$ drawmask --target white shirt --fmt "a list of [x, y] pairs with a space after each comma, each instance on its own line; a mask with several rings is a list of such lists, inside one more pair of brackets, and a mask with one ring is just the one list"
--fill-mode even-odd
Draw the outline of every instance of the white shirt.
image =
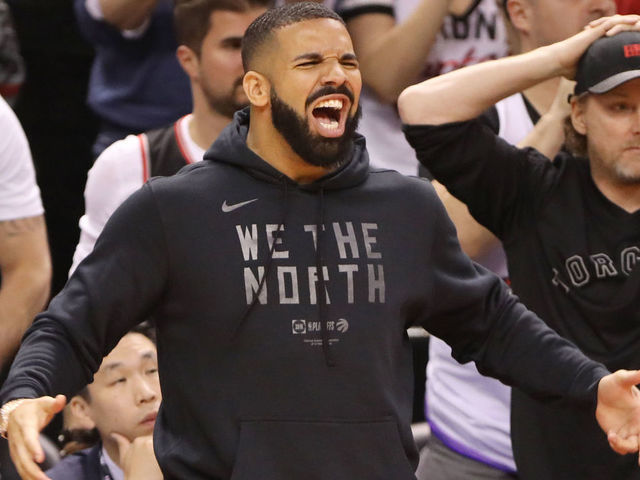
[[[456, 17], [449, 15], [443, 20], [443, 25], [425, 62], [424, 75], [417, 81], [485, 60], [502, 57], [507, 54], [507, 40], [506, 29], [500, 16], [499, 8], [494, 0], [475, 0], [465, 16]], [[395, 105], [380, 102], [369, 89], [364, 87], [361, 98], [363, 114], [358, 131], [365, 136], [371, 165], [378, 168], [389, 168], [408, 175], [417, 175], [419, 165], [414, 151], [409, 145], [402, 131], [402, 125]], [[325, 5], [347, 13], [365, 7], [393, 8], [397, 24], [404, 23], [423, 0], [325, 0]]]
[[104, 447], [102, 449], [103, 457], [110, 474], [111, 474], [112, 480], [125, 480], [124, 473], [122, 469], [113, 461]]
[[[145, 180], [145, 160], [146, 156], [143, 152], [143, 147], [146, 136], [142, 135], [131, 135], [112, 144], [100, 155], [89, 172], [84, 194], [85, 198], [85, 213], [80, 220], [80, 239], [75, 251], [70, 274], [74, 271], [78, 264], [91, 252], [96, 241], [108, 219], [121, 203], [142, 186]], [[189, 126], [193, 116], [189, 114], [176, 122], [178, 139], [190, 163], [202, 160], [205, 151], [194, 142], [189, 133]]]
[[36, 183], [35, 173], [30, 150], [26, 136], [16, 116], [4, 99], [0, 96], [0, 221], [31, 217], [41, 215], [44, 211], [41, 200], [40, 191]]

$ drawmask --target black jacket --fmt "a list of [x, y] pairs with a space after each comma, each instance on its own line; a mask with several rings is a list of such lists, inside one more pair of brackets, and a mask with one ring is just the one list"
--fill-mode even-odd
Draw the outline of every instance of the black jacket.
[[[592, 179], [588, 160], [561, 152], [552, 162], [534, 149], [518, 149], [506, 143], [476, 120], [437, 126], [406, 127], [406, 132], [420, 159], [446, 188], [465, 203], [474, 217], [500, 238], [506, 251], [511, 285], [515, 293], [556, 331], [579, 347], [587, 356], [604, 364], [611, 370], [640, 368], [640, 212], [628, 213], [607, 199], [599, 190]], [[612, 451], [605, 436], [593, 420], [591, 408], [544, 403], [518, 390], [512, 392], [512, 442], [519, 475], [524, 479], [640, 480], [640, 469], [632, 455], [620, 456]]]
[[602, 366], [587, 359], [518, 303], [498, 278], [472, 263], [459, 249], [454, 229], [430, 184], [389, 171], [370, 171], [363, 138], [358, 137], [350, 161], [336, 171], [312, 183], [298, 186], [246, 148], [249, 114], [243, 110], [217, 140], [201, 163], [187, 167], [174, 177], [152, 180], [125, 202], [109, 220], [91, 255], [79, 266], [66, 287], [30, 329], [1, 394], [2, 400], [61, 392], [71, 394], [88, 381], [104, 355], [133, 324], [152, 313], [157, 320], [159, 364], [163, 401], [155, 429], [155, 449], [166, 479], [298, 480], [412, 479], [417, 456], [410, 429], [412, 406], [412, 354], [405, 328], [419, 324], [450, 343], [459, 361], [475, 360], [480, 370], [546, 398], [562, 396], [594, 406], [596, 382], [607, 372]]

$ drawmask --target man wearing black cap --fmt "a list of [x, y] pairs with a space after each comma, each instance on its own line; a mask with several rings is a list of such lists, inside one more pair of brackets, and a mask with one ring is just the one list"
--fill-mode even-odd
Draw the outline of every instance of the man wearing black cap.
[[[640, 265], [640, 162], [640, 31], [640, 15], [602, 19], [591, 23], [587, 30], [567, 40], [519, 56], [479, 65], [448, 74], [407, 89], [400, 98], [399, 105], [408, 138], [416, 150], [421, 161], [452, 193], [467, 204], [473, 216], [502, 240], [507, 254], [512, 287], [522, 300], [561, 334], [575, 343], [589, 356], [606, 364], [609, 369], [640, 366]], [[529, 479], [640, 479], [637, 459], [615, 456], [592, 425], [590, 410], [560, 402], [545, 404], [514, 389], [512, 407], [512, 441], [520, 478]], [[533, 149], [520, 150], [503, 142], [473, 118], [501, 99], [557, 75], [573, 77], [577, 70], [577, 88], [571, 99], [570, 143], [579, 148], [575, 156], [562, 152], [552, 162]]]

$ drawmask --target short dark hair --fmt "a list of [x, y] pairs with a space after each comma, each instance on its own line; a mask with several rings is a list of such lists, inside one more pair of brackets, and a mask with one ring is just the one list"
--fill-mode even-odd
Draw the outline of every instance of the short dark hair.
[[251, 9], [260, 7], [269, 8], [273, 6], [275, 0], [174, 0], [174, 26], [177, 40], [179, 45], [185, 45], [194, 51], [199, 56], [201, 52], [202, 41], [207, 34], [211, 26], [210, 21], [211, 13], [218, 10], [230, 11], [240, 13], [245, 12]]
[[[152, 318], [134, 326], [127, 334], [132, 333], [137, 333], [147, 337], [155, 346], [157, 342], [156, 337], [155, 324]], [[89, 390], [86, 384], [76, 395], [82, 397], [87, 403], [91, 403], [91, 398]]]
[[335, 20], [345, 25], [344, 21], [337, 13], [321, 4], [313, 2], [299, 2], [297, 3], [289, 4], [269, 10], [252, 22], [245, 33], [242, 44], [242, 58], [245, 71], [249, 71], [252, 61], [260, 47], [270, 39], [276, 30], [304, 21], [316, 19], [321, 19], [326, 18]]

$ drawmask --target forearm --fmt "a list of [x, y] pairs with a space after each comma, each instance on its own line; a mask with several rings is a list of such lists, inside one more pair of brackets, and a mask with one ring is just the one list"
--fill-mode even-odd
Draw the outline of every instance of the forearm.
[[535, 148], [549, 159], [553, 159], [561, 149], [565, 139], [563, 127], [564, 117], [553, 112], [549, 112], [541, 116], [534, 129], [530, 131], [528, 135], [516, 145], [521, 148], [528, 147]]
[[473, 119], [502, 99], [547, 79], [562, 74], [562, 67], [548, 47], [544, 47], [524, 54], [478, 64], [441, 75], [405, 89], [399, 98], [398, 103], [401, 118], [405, 124], [431, 124], [435, 125]]
[[0, 328], [2, 332], [0, 339], [0, 367], [5, 366], [17, 349], [23, 334], [31, 323], [36, 314], [42, 310], [49, 296], [51, 272], [51, 266], [48, 258], [43, 260], [43, 264], [35, 268], [22, 271], [3, 273], [2, 280], [2, 286], [0, 290]]
[[132, 30], [139, 27], [150, 18], [152, 12], [156, 5], [158, 0], [99, 0], [100, 5], [105, 21], [116, 27], [120, 30]]
[[0, 271], [3, 279], [0, 288], [0, 327], [2, 331], [0, 338], [0, 368], [11, 357], [19, 345], [21, 336], [30, 324], [34, 317], [44, 306], [49, 296], [51, 273], [51, 264], [47, 242], [46, 229], [43, 216], [38, 216], [0, 222]]
[[560, 76], [572, 77], [579, 59], [588, 47], [605, 33], [615, 31], [609, 22], [586, 29], [563, 41], [519, 55], [474, 65], [439, 76], [408, 88], [401, 94], [398, 104], [402, 120], [407, 124], [431, 124], [435, 125], [472, 119], [500, 100], [550, 78]]
[[383, 101], [394, 103], [403, 89], [415, 82], [424, 66], [437, 34], [448, 11], [449, 0], [423, 0], [411, 16], [401, 24], [393, 25], [393, 19], [383, 14], [365, 14], [354, 18], [347, 23], [349, 31], [353, 39], [355, 50], [358, 56], [364, 81]]

